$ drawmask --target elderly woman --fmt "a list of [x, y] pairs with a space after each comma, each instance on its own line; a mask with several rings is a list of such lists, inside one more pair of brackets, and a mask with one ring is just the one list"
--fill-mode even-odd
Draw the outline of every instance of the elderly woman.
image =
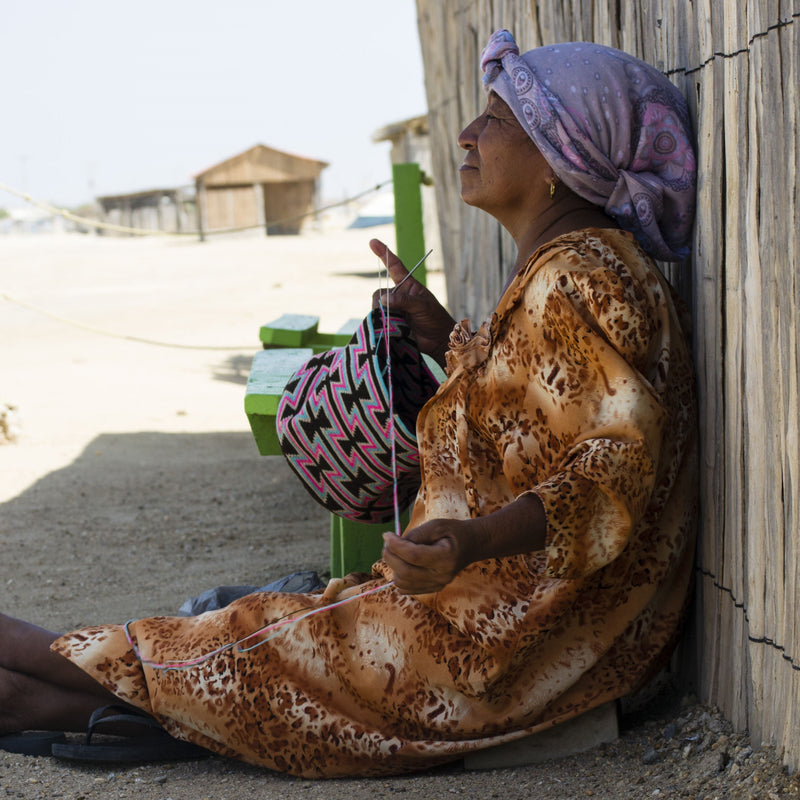
[[[621, 52], [592, 44], [565, 44], [520, 54], [508, 32], [492, 35], [482, 60], [488, 99], [485, 110], [460, 134], [462, 198], [496, 217], [514, 238], [519, 254], [495, 313], [473, 333], [466, 321], [457, 326], [425, 288], [410, 278], [391, 297], [392, 307], [405, 313], [421, 349], [446, 364], [448, 378], [417, 417], [422, 484], [405, 534], [386, 533], [384, 553], [371, 574], [331, 581], [322, 594], [257, 593], [195, 618], [157, 618], [87, 629], [59, 637], [15, 620], [0, 618], [0, 731], [83, 729], [96, 706], [114, 699], [151, 715], [173, 736], [227, 756], [303, 776], [386, 774], [423, 768], [551, 726], [637, 689], [666, 663], [678, 634], [692, 576], [695, 455], [693, 376], [685, 332], [669, 286], [650, 259], [684, 259], [693, 221], [695, 166], [685, 102], [658, 71]], [[407, 270], [378, 241], [370, 243], [399, 284]], [[324, 612], [309, 615], [272, 634], [271, 622], [324, 607]]]

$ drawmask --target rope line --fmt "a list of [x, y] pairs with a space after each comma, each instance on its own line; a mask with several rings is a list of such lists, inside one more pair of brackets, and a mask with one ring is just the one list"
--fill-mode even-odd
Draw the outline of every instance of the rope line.
[[766, 30], [755, 33], [750, 38], [746, 47], [727, 53], [720, 51], [715, 52], [699, 65], [693, 68], [681, 67], [677, 67], [663, 73], [667, 76], [681, 73], [685, 75], [691, 75], [703, 69], [718, 58], [725, 59], [734, 58], [750, 52], [750, 49], [756, 40], [767, 37], [773, 31], [785, 28], [793, 24], [796, 20], [800, 18], [800, 12], [798, 12], [772, 25], [768, 26]]
[[[249, 344], [241, 346], [181, 344], [174, 342], [163, 342], [145, 337], [117, 333], [60, 316], [0, 290], [0, 298], [35, 313], [77, 328], [115, 339], [152, 345], [156, 347], [167, 347], [180, 350], [211, 350], [226, 351], [251, 349], [253, 345]], [[0, 188], [24, 198], [35, 205], [52, 210], [52, 213], [59, 214], [63, 213], [68, 219], [83, 220], [83, 218], [62, 210], [46, 205], [0, 183]], [[390, 179], [338, 203], [327, 206], [317, 211], [323, 211], [352, 202], [365, 195], [379, 190], [392, 182]], [[147, 231], [142, 228], [125, 228], [121, 226], [113, 226], [115, 230], [123, 230], [136, 231], [143, 235], [151, 233], [161, 235], [173, 235], [160, 231]], [[214, 233], [230, 233], [243, 230], [249, 230], [249, 228], [229, 228], [225, 230], [214, 231]], [[292, 218], [287, 218], [284, 222], [298, 219], [319, 212], [309, 212]], [[105, 222], [97, 224], [105, 227]]]
[[74, 222], [98, 229], [143, 236], [192, 237], [233, 233], [287, 224], [343, 206], [379, 190], [392, 183], [392, 179], [387, 179], [344, 200], [286, 218], [253, 225], [202, 231], [181, 231], [171, 232], [154, 229], [135, 228], [91, 219], [77, 215], [65, 209], [60, 209], [0, 182], [0, 189], [23, 199], [27, 202], [42, 209], [55, 216], [59, 216]]
[[[729, 595], [733, 603], [734, 608], [742, 610], [745, 622], [750, 626], [750, 620], [747, 608], [743, 602], [737, 600], [731, 589], [722, 585], [717, 579], [716, 575], [701, 566], [697, 566], [696, 569], [699, 574], [711, 580], [713, 587]], [[783, 659], [788, 662], [792, 669], [796, 671], [800, 671], [800, 665], [797, 664], [792, 656], [787, 653], [785, 646], [779, 644], [773, 639], [767, 636], [757, 637], [751, 636], [748, 632], [747, 637], [748, 641], [754, 644], [766, 645], [778, 651]]]
[[62, 323], [108, 337], [161, 347], [177, 349], [217, 351], [233, 351], [252, 350], [253, 343], [241, 347], [227, 346], [210, 346], [174, 343], [165, 342], [132, 335], [120, 334], [92, 326], [60, 316], [32, 304], [19, 300], [0, 289], [0, 298], [34, 312], [58, 321]]
[[151, 229], [140, 229], [103, 222], [79, 216], [65, 209], [61, 209], [34, 198], [28, 194], [15, 189], [0, 182], [0, 189], [23, 199], [27, 202], [46, 211], [52, 215], [61, 217], [80, 224], [85, 224], [91, 227], [125, 233], [141, 235], [175, 236], [198, 235], [195, 233], [182, 232], [172, 233]]

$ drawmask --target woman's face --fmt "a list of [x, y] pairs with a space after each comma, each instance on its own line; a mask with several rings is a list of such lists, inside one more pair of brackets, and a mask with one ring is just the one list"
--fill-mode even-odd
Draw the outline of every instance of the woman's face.
[[517, 212], [545, 195], [552, 173], [544, 158], [524, 130], [507, 104], [496, 93], [490, 92], [485, 111], [466, 127], [458, 137], [458, 145], [467, 152], [459, 171], [461, 182], [461, 196], [464, 201], [491, 214], [503, 222], [504, 217]]

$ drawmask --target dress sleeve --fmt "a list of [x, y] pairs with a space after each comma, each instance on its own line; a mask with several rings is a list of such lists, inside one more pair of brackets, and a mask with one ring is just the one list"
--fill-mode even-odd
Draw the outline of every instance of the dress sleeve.
[[613, 561], [627, 544], [633, 526], [640, 516], [654, 481], [654, 472], [652, 460], [643, 442], [623, 442], [610, 439], [595, 438], [583, 442], [576, 448], [571, 461], [558, 473], [534, 489], [544, 505], [547, 523], [546, 551], [547, 557], [546, 573], [550, 578], [582, 578]]
[[[651, 380], [663, 359], [669, 316], [663, 309], [664, 299], [660, 284], [646, 272], [632, 273], [617, 263], [612, 266], [555, 259], [534, 277], [525, 292], [531, 303], [523, 303], [529, 327], [538, 317], [543, 323], [531, 340], [539, 340], [531, 366], [531, 396], [538, 411], [544, 410], [553, 459], [549, 476], [530, 489], [543, 501], [547, 522], [546, 548], [548, 576], [561, 578], [581, 578], [613, 561], [629, 541], [632, 530], [647, 510], [656, 481], [665, 412], [664, 405]], [[540, 313], [530, 314], [532, 303]]]

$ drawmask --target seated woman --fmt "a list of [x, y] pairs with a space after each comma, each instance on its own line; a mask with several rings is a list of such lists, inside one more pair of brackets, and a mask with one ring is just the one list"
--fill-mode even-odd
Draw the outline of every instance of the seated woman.
[[[171, 735], [224, 755], [305, 777], [388, 774], [424, 768], [537, 731], [636, 690], [663, 666], [675, 644], [692, 578], [696, 470], [693, 374], [685, 330], [669, 286], [650, 258], [684, 259], [693, 224], [695, 164], [686, 105], [677, 90], [654, 68], [614, 49], [574, 43], [520, 53], [509, 33], [494, 33], [483, 55], [487, 108], [460, 134], [462, 198], [497, 218], [517, 242], [518, 258], [495, 312], [474, 334], [466, 322], [458, 326], [424, 287], [410, 278], [391, 297], [392, 308], [405, 312], [420, 347], [447, 365], [448, 378], [417, 418], [423, 482], [404, 536], [386, 533], [384, 554], [371, 573], [332, 581], [320, 595], [254, 594], [196, 618], [151, 618], [123, 625], [103, 625], [59, 636], [7, 617], [0, 618], [0, 733], [28, 729], [81, 730], [98, 704], [120, 700], [153, 716]], [[230, 647], [279, 619], [325, 606], [325, 611]], [[372, 250], [387, 261], [396, 284], [407, 270], [375, 240]]]

